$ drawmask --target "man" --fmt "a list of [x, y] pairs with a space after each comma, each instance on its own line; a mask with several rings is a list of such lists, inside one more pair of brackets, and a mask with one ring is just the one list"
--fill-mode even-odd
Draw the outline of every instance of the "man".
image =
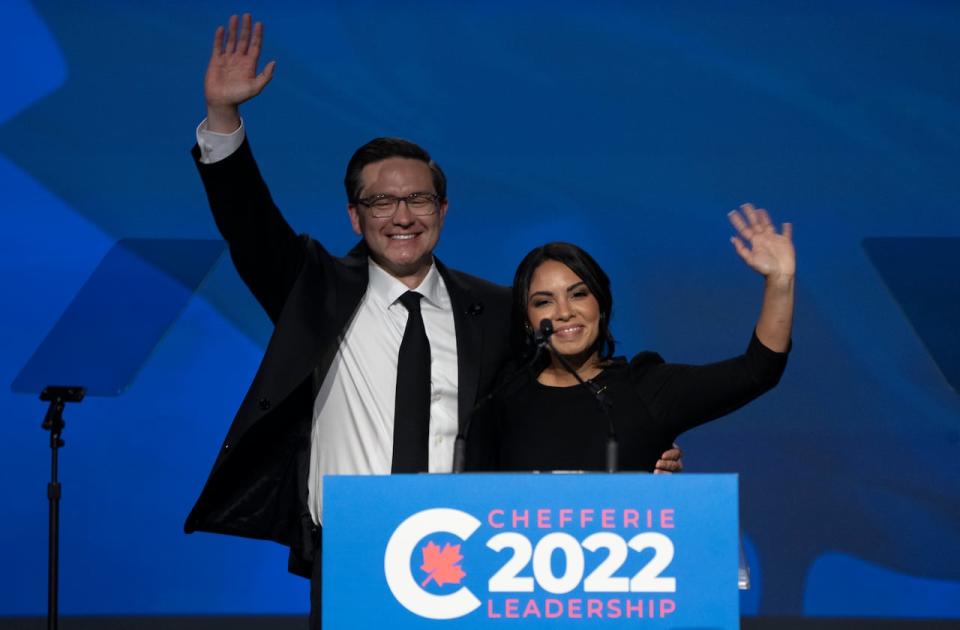
[[[311, 578], [311, 627], [319, 627], [319, 533], [322, 520], [322, 477], [327, 474], [383, 474], [391, 472], [451, 472], [454, 438], [479, 400], [489, 391], [508, 354], [510, 290], [445, 267], [433, 257], [448, 207], [445, 175], [425, 151], [410, 141], [379, 138], [356, 150], [345, 176], [350, 224], [363, 240], [344, 258], [334, 258], [316, 240], [295, 234], [274, 204], [256, 166], [239, 117], [238, 105], [257, 95], [272, 78], [274, 61], [256, 73], [263, 29], [244, 14], [238, 34], [238, 17], [217, 30], [204, 84], [209, 116], [198, 128], [198, 144], [193, 151], [218, 228], [228, 243], [235, 267], [276, 326], [263, 360], [229, 431], [203, 491], [186, 522], [185, 531], [208, 531], [276, 541], [291, 548], [289, 570]], [[679, 453], [673, 450], [659, 468], [675, 471]]]

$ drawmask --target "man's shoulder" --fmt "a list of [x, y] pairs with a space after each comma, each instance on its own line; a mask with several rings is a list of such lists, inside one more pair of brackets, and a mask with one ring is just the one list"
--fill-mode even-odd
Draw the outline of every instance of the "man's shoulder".
[[340, 256], [333, 255], [322, 243], [309, 234], [303, 233], [298, 236], [307, 254], [308, 259], [313, 263], [317, 263], [337, 269], [366, 270], [367, 266], [367, 251], [363, 242], [358, 243], [348, 252], [344, 255]]
[[473, 292], [483, 295], [491, 299], [503, 300], [508, 303], [511, 298], [511, 291], [510, 287], [498, 284], [471, 274], [445, 266], [437, 259], [437, 264], [441, 274], [454, 281], [454, 285], [460, 284], [462, 288], [466, 288]]

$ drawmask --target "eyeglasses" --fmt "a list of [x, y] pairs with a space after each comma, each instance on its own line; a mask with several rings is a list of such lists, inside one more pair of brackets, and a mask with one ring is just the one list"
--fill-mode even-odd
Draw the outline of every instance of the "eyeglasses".
[[357, 200], [358, 203], [370, 209], [372, 216], [376, 218], [386, 218], [391, 217], [398, 211], [400, 202], [404, 201], [412, 214], [420, 216], [431, 215], [435, 213], [440, 199], [437, 194], [425, 192], [417, 192], [401, 197], [385, 194], [381, 194]]

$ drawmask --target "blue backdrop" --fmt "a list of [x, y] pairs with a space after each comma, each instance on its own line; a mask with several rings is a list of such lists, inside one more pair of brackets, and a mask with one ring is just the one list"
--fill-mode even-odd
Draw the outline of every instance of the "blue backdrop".
[[[773, 393], [738, 413], [682, 437], [688, 470], [741, 473], [742, 520], [755, 583], [742, 602], [747, 613], [960, 618], [960, 397], [948, 378], [960, 357], [956, 331], [939, 314], [958, 311], [960, 241], [941, 241], [934, 259], [895, 247], [905, 237], [960, 237], [960, 45], [960, 7], [943, 2], [735, 3], [688, 2], [656, 7], [613, 2], [440, 3], [249, 1], [243, 7], [220, 0], [161, 2], [4, 0], [0, 27], [0, 57], [7, 59], [0, 109], [0, 167], [3, 291], [0, 298], [0, 383], [11, 383], [99, 261], [120, 237], [209, 238], [217, 236], [188, 152], [203, 111], [202, 78], [214, 28], [232, 12], [250, 10], [266, 23], [264, 60], [279, 61], [274, 82], [242, 112], [263, 171], [290, 222], [340, 253], [353, 245], [341, 185], [345, 161], [356, 147], [376, 135], [400, 135], [425, 145], [449, 173], [451, 207], [438, 253], [447, 264], [506, 283], [524, 252], [546, 240], [573, 240], [594, 253], [613, 278], [616, 300], [613, 328], [625, 353], [655, 348], [671, 361], [702, 362], [737, 353], [746, 345], [759, 304], [762, 282], [739, 261], [729, 244], [726, 211], [747, 199], [794, 223], [800, 266], [795, 345], [785, 379]], [[67, 614], [302, 612], [307, 608], [307, 583], [286, 574], [284, 550], [272, 544], [200, 534], [187, 537], [180, 530], [270, 334], [268, 323], [224, 256], [125, 394], [115, 399], [90, 399], [68, 411], [65, 436], [61, 610]], [[0, 390], [3, 413], [0, 614], [41, 614], [45, 608], [47, 437], [38, 427], [44, 409], [34, 397], [8, 391]]]

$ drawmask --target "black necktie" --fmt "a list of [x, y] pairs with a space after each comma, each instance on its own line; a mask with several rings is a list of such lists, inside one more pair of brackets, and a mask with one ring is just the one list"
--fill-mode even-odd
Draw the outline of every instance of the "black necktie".
[[428, 451], [430, 408], [430, 348], [423, 322], [420, 305], [421, 294], [409, 290], [398, 299], [409, 312], [409, 314], [398, 357], [394, 426], [392, 472], [426, 472], [428, 468]]

